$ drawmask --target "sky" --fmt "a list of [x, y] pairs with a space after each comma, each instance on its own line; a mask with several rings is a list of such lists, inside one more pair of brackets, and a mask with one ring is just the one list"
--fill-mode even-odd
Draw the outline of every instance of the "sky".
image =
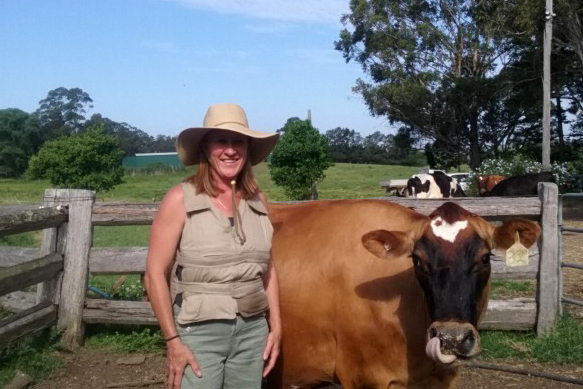
[[0, 15], [0, 109], [17, 108], [30, 113], [36, 110], [49, 91], [61, 87], [83, 89], [93, 100], [93, 108], [87, 111], [86, 118], [97, 112], [116, 122], [125, 122], [152, 135], [175, 135], [184, 128], [201, 125], [208, 106], [217, 103], [237, 103], [246, 110], [251, 129], [272, 132], [281, 128], [290, 117], [306, 118], [310, 109], [313, 125], [323, 133], [338, 126], [352, 129], [365, 136], [377, 131], [387, 134], [394, 132], [385, 118], [372, 118], [361, 96], [351, 91], [358, 78], [367, 79], [360, 66], [352, 61], [347, 64], [340, 52], [333, 49], [343, 27], [340, 21], [341, 15], [349, 12], [348, 0], [3, 0]]

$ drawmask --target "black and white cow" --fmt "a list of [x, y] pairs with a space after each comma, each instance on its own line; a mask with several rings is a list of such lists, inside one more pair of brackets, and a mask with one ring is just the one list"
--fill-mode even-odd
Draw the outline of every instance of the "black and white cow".
[[456, 180], [442, 172], [437, 171], [437, 172], [416, 175], [407, 181], [407, 197], [422, 198], [440, 198], [461, 197], [465, 197], [465, 194]]
[[517, 176], [513, 176], [501, 181], [495, 185], [487, 196], [533, 196], [538, 194], [538, 182], [556, 182], [552, 173], [546, 172], [540, 173], [529, 173]]

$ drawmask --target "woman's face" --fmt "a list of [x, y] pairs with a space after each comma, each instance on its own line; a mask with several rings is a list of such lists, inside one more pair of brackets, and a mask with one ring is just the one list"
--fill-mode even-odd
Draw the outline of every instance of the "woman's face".
[[247, 159], [247, 151], [249, 142], [246, 136], [231, 131], [217, 130], [213, 130], [208, 134], [207, 149], [207, 153], [209, 161], [218, 179], [225, 180], [231, 180], [236, 178], [241, 171]]

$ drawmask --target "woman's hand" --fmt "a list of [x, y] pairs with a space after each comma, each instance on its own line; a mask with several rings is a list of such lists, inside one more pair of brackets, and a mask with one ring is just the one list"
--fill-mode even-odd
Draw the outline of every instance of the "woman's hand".
[[281, 335], [281, 329], [271, 329], [267, 339], [266, 347], [263, 354], [263, 358], [266, 362], [263, 371], [263, 377], [266, 377], [273, 368], [275, 364], [280, 353]]
[[181, 387], [181, 383], [184, 373], [184, 371], [189, 364], [194, 373], [197, 377], [201, 378], [202, 374], [197, 361], [193, 354], [187, 346], [183, 344], [179, 337], [168, 342], [166, 365], [166, 375], [168, 379], [168, 389], [178, 389]]
[[263, 373], [263, 377], [266, 377], [273, 368], [280, 353], [280, 349], [282, 333], [282, 328], [279, 301], [279, 289], [277, 273], [272, 259], [270, 259], [268, 269], [264, 276], [264, 284], [267, 297], [269, 304], [269, 308], [267, 315], [270, 331], [267, 340], [266, 347], [263, 354], [263, 358], [265, 362]]

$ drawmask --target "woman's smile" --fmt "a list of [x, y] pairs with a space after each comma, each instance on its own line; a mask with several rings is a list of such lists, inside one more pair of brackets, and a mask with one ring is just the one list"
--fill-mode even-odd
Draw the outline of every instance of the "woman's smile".
[[248, 140], [246, 136], [230, 131], [216, 130], [209, 134], [207, 148], [209, 160], [219, 179], [224, 180], [230, 180], [236, 178], [241, 171], [246, 161], [247, 156]]

